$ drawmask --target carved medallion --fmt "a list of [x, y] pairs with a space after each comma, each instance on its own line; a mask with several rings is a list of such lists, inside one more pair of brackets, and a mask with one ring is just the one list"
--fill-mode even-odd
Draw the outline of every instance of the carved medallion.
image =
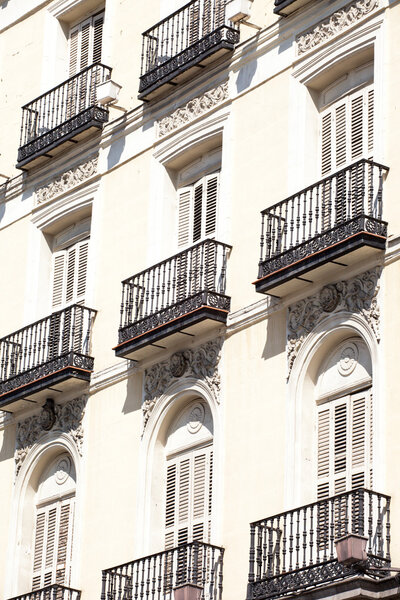
[[68, 456], [64, 456], [59, 462], [56, 467], [55, 474], [55, 480], [58, 485], [63, 485], [67, 480], [71, 472], [71, 461]]
[[320, 302], [322, 309], [326, 312], [330, 312], [334, 311], [337, 306], [339, 302], [339, 294], [337, 290], [334, 285], [328, 285], [323, 288], [320, 293]]
[[187, 426], [188, 431], [192, 434], [197, 433], [201, 428], [204, 422], [205, 415], [205, 411], [204, 406], [200, 403], [196, 403], [192, 408], [190, 412], [188, 421]]
[[186, 370], [187, 366], [187, 362], [182, 352], [173, 355], [170, 360], [170, 371], [172, 376], [177, 378], [183, 376]]
[[40, 417], [40, 422], [43, 430], [47, 431], [51, 430], [54, 424], [56, 419], [54, 405], [54, 401], [51, 399], [47, 399], [43, 407]]
[[340, 356], [337, 367], [339, 374], [345, 377], [349, 375], [353, 372], [356, 367], [358, 362], [359, 350], [356, 344], [349, 342], [342, 350]]

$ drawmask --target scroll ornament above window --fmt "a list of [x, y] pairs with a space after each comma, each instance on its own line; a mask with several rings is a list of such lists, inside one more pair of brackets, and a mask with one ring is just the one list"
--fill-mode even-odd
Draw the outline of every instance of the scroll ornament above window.
[[288, 310], [287, 331], [287, 345], [288, 379], [290, 376], [294, 362], [307, 336], [328, 314], [333, 313], [347, 312], [359, 314], [365, 319], [378, 341], [380, 340], [379, 324], [380, 320], [380, 314], [378, 302], [379, 280], [382, 271], [381, 267], [377, 267], [346, 281], [340, 281], [323, 287], [319, 292], [300, 301], [290, 306]]
[[297, 37], [297, 54], [300, 55], [325, 42], [349, 28], [375, 9], [380, 6], [380, 0], [357, 0], [352, 2], [345, 7], [335, 12], [326, 19], [320, 22], [307, 32], [302, 34]]

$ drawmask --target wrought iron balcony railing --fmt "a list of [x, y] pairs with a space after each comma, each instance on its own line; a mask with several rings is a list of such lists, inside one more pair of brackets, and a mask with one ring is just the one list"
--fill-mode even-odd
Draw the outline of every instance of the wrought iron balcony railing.
[[373, 567], [379, 569], [370, 574], [383, 573], [390, 565], [390, 497], [362, 488], [338, 495], [255, 522], [250, 525], [250, 560], [248, 594], [248, 599], [260, 599], [276, 597], [355, 575], [359, 572], [357, 565], [347, 565], [338, 562], [335, 547], [336, 540], [350, 533], [367, 537], [367, 561], [363, 568]]
[[63, 381], [69, 378], [88, 380], [93, 369], [94, 359], [88, 355], [90, 346], [90, 340], [92, 325], [96, 311], [76, 304], [52, 314], [9, 335], [0, 339], [0, 408], [7, 407], [15, 401], [26, 396], [31, 396], [49, 387], [55, 388]]
[[192, 0], [185, 5], [143, 33], [142, 54], [142, 62], [139, 93], [139, 99], [150, 99], [155, 90], [165, 84], [176, 85], [182, 78], [182, 74], [195, 65], [198, 68], [204, 66], [226, 51], [232, 51], [239, 40], [239, 31], [237, 27], [228, 23], [225, 17], [225, 8], [226, 0]]
[[140, 600], [144, 598], [148, 600], [173, 600], [175, 588], [189, 584], [197, 586], [201, 589], [200, 596], [201, 600], [221, 600], [222, 594], [223, 572], [223, 548], [200, 542], [192, 542], [167, 550], [112, 568], [102, 571], [102, 589], [101, 600]]
[[43, 156], [48, 157], [54, 153], [55, 149], [68, 140], [73, 140], [91, 127], [101, 128], [108, 119], [108, 109], [97, 105], [97, 86], [111, 77], [111, 69], [99, 63], [95, 63], [69, 79], [22, 107], [22, 118], [20, 144], [17, 167], [21, 167]]
[[120, 325], [119, 330], [119, 344], [115, 349], [118, 356], [127, 356], [126, 352], [146, 345], [205, 319], [210, 319], [225, 323], [230, 307], [230, 298], [225, 295], [227, 254], [231, 246], [209, 239], [193, 246], [123, 281]]
[[312, 185], [267, 209], [262, 212], [261, 251], [258, 279], [255, 283], [257, 291], [263, 292], [289, 278], [297, 276], [364, 245], [380, 249], [385, 248], [387, 232], [387, 223], [382, 221], [383, 181], [389, 168], [369, 160], [363, 159]]
[[81, 592], [77, 590], [61, 585], [57, 584], [53, 584], [28, 593], [17, 596], [8, 600], [80, 600]]

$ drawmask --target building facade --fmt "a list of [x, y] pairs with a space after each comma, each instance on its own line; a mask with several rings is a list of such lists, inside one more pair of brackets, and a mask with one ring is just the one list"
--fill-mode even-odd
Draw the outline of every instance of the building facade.
[[0, 0], [0, 269], [2, 285], [0, 320], [0, 471], [2, 519], [0, 523], [0, 589], [2, 599], [61, 600], [259, 600], [293, 597], [399, 598], [400, 521], [397, 353], [400, 324], [397, 308], [400, 297], [400, 215], [395, 189], [400, 175], [397, 132], [399, 128], [400, 0], [163, 0]]

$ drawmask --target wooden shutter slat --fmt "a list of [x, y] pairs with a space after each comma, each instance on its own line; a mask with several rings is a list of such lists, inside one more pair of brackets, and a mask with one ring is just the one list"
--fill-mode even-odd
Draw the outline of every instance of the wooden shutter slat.
[[216, 175], [211, 176], [206, 179], [206, 190], [205, 233], [206, 237], [215, 235], [216, 230], [217, 212], [218, 193], [219, 183], [219, 174], [214, 174]]
[[181, 247], [188, 245], [190, 243], [191, 235], [190, 227], [191, 217], [191, 205], [192, 191], [189, 187], [189, 189], [182, 189], [179, 191], [178, 202], [178, 246]]

